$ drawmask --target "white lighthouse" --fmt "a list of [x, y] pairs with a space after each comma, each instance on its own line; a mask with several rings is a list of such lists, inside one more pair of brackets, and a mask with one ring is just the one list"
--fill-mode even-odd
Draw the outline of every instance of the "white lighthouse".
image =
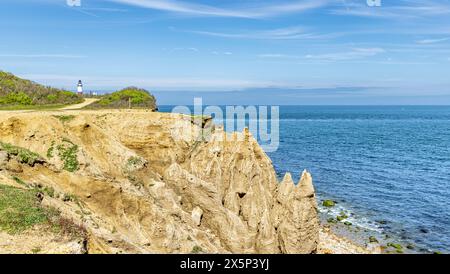
[[77, 94], [79, 95], [83, 95], [83, 85], [81, 80], [78, 81], [77, 90]]

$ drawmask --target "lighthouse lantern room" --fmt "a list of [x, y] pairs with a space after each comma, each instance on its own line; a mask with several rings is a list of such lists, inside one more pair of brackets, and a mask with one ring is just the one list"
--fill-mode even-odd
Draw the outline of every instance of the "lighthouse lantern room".
[[79, 95], [83, 95], [83, 85], [81, 80], [78, 81], [77, 90], [77, 94]]

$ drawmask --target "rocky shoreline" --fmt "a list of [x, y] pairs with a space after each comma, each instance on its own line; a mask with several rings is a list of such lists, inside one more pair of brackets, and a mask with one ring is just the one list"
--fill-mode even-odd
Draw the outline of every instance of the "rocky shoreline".
[[380, 254], [382, 253], [381, 249], [369, 249], [365, 247], [360, 246], [349, 239], [344, 237], [341, 237], [332, 232], [329, 227], [323, 226], [319, 233], [319, 237], [318, 254]]
[[335, 235], [331, 238], [338, 238], [345, 242], [348, 242], [355, 246], [357, 250], [361, 250], [361, 253], [378, 254], [399, 254], [434, 253], [415, 244], [412, 240], [408, 240], [397, 235], [385, 229], [388, 225], [387, 221], [380, 220], [376, 221], [369, 220], [362, 216], [348, 209], [349, 205], [344, 206], [339, 202], [332, 200], [321, 200], [319, 207], [322, 231]]
[[[89, 253], [183, 253], [197, 252], [206, 253], [289, 253], [354, 254], [401, 253], [408, 251], [397, 246], [383, 246], [366, 234], [358, 235], [356, 227], [349, 222], [350, 213], [340, 212], [331, 217], [324, 217], [323, 211], [334, 207], [338, 203], [327, 199], [317, 202], [311, 175], [305, 171], [297, 184], [288, 173], [279, 181], [270, 160], [249, 132], [228, 134], [219, 129], [212, 129], [208, 140], [187, 141], [175, 137], [188, 130], [198, 134], [211, 123], [198, 123], [188, 116], [139, 110], [71, 110], [42, 112], [3, 112], [0, 121], [0, 184], [39, 192], [42, 206], [57, 209], [61, 214], [86, 230], [86, 248], [80, 248], [73, 239], [61, 238], [67, 249], [54, 247], [46, 252], [84, 250]], [[58, 239], [58, 235], [44, 235], [35, 228], [15, 240], [33, 239], [33, 234], [42, 235], [28, 242], [39, 243], [39, 238]], [[11, 245], [0, 247], [0, 252], [15, 250], [12, 245], [14, 237], [3, 233], [0, 236]], [[238, 143], [231, 137], [243, 137]], [[229, 141], [222, 141], [224, 136], [230, 137]]]

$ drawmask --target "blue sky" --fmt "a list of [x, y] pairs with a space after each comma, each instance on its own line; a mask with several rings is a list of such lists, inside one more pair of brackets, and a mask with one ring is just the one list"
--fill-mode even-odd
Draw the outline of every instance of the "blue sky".
[[238, 102], [249, 104], [450, 104], [450, 0], [381, 0], [381, 7], [369, 6], [366, 0], [240, 0], [215, 1], [161, 0], [81, 0], [81, 6], [69, 6], [66, 0], [2, 0], [0, 11], [0, 68], [43, 84], [73, 89], [78, 79], [83, 79], [86, 89], [109, 91], [131, 85], [147, 88], [156, 94], [161, 104], [187, 104], [195, 94], [204, 96], [207, 104]]

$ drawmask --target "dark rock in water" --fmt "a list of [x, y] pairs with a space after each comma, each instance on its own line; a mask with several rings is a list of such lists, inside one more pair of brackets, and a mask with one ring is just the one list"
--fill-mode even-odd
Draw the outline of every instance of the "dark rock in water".
[[391, 243], [391, 242], [386, 245], [389, 247], [391, 247], [397, 250], [401, 250], [404, 248], [399, 244], [395, 243]]
[[324, 207], [334, 207], [336, 203], [335, 201], [329, 200], [324, 200], [322, 204]]
[[348, 218], [348, 216], [343, 212], [342, 211], [340, 215], [336, 217], [337, 221], [343, 221], [343, 220]]
[[408, 249], [413, 250], [415, 248], [413, 244], [409, 244], [405, 247]]
[[388, 223], [386, 220], [376, 220], [376, 222], [380, 224], [385, 225]]
[[348, 226], [352, 226], [352, 223], [347, 221], [343, 223], [345, 224], [344, 225]]
[[336, 224], [337, 222], [337, 220], [333, 218], [330, 218], [326, 221], [329, 223], [331, 223]]
[[423, 229], [422, 227], [419, 231], [422, 233], [426, 234], [430, 232], [426, 229], [424, 227]]
[[372, 243], [378, 243], [379, 242], [376, 237], [372, 236], [369, 237], [369, 242]]

